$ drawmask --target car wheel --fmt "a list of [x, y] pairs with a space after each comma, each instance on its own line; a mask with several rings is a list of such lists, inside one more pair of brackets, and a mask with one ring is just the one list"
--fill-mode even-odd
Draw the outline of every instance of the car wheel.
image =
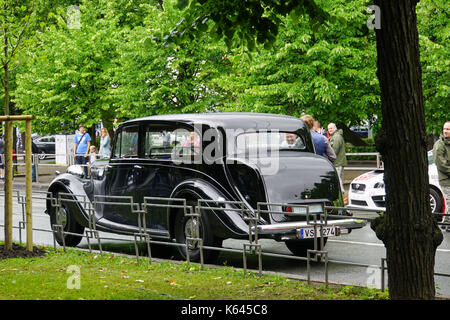
[[39, 160], [44, 160], [46, 158], [46, 154], [44, 150], [40, 150], [42, 151], [39, 151], [39, 155], [38, 156]]
[[[186, 237], [195, 238], [199, 238], [203, 239], [203, 246], [221, 247], [223, 239], [219, 239], [213, 235], [207, 216], [203, 213], [198, 221], [192, 217], [186, 217], [183, 211], [179, 211], [176, 216], [175, 221], [175, 236], [177, 243], [181, 243], [186, 244]], [[191, 241], [188, 247], [190, 261], [196, 262], [200, 262], [200, 254], [199, 243], [195, 241]], [[209, 250], [203, 249], [203, 257], [205, 263], [214, 263], [217, 259], [220, 253], [220, 250]], [[182, 259], [187, 259], [186, 247], [182, 246], [177, 246], [178, 252]], [[196, 220], [199, 223], [198, 228], [200, 235], [196, 235]], [[196, 202], [190, 202], [189, 205], [196, 205]]]
[[[67, 203], [62, 202], [61, 204], [60, 213], [61, 223], [63, 227], [64, 231], [76, 234], [64, 234], [64, 242], [59, 232], [55, 232], [55, 238], [58, 244], [68, 246], [74, 246], [78, 245], [81, 241], [83, 237], [84, 230], [84, 226], [82, 226], [75, 220], [73, 212], [70, 209]], [[51, 226], [57, 223], [57, 208], [52, 206], [50, 212], [50, 220]], [[55, 197], [58, 197], [57, 193]]]
[[[442, 197], [440, 197], [439, 193], [433, 189], [430, 189], [430, 205], [432, 213], [442, 213], [443, 207]], [[441, 219], [441, 216], [437, 215], [437, 219], [439, 223], [440, 222], [443, 220], [443, 216]]]
[[[307, 250], [313, 250], [314, 248], [314, 239], [305, 239], [303, 240], [289, 240], [285, 241], [286, 247], [296, 256], [306, 257], [307, 255]], [[317, 240], [318, 250], [320, 250], [320, 239], [318, 238]], [[328, 238], [324, 238], [324, 247], [326, 243]]]

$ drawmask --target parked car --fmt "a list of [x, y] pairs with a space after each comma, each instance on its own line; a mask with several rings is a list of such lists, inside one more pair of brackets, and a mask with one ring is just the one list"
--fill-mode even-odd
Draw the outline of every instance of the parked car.
[[[385, 201], [384, 174], [384, 170], [381, 169], [368, 172], [356, 177], [351, 183], [348, 196], [349, 203], [348, 207], [355, 209], [359, 208], [370, 209], [376, 211], [385, 210]], [[430, 196], [430, 205], [433, 213], [441, 213], [445, 211], [445, 201], [438, 180], [438, 175], [436, 166], [433, 160], [432, 151], [428, 151], [428, 167]]]
[[[146, 197], [159, 197], [167, 199], [185, 199], [189, 205], [196, 206], [199, 200], [213, 201], [204, 205], [212, 210], [202, 210], [198, 226], [205, 246], [221, 246], [223, 239], [248, 239], [250, 231], [248, 217], [255, 217], [259, 206], [261, 215], [257, 225], [259, 237], [284, 241], [293, 254], [306, 255], [306, 250], [314, 247], [314, 228], [306, 220], [306, 204], [314, 217], [324, 212], [324, 205], [344, 206], [336, 172], [332, 164], [325, 158], [315, 154], [309, 129], [302, 120], [294, 117], [251, 113], [211, 113], [151, 116], [127, 121], [118, 126], [112, 144], [111, 159], [98, 159], [92, 164], [90, 177], [85, 177], [82, 168], [77, 165], [69, 167], [66, 173], [58, 175], [51, 183], [48, 190], [54, 197], [72, 195], [67, 198], [77, 201], [62, 201], [62, 222], [64, 230], [75, 234], [65, 234], [65, 245], [78, 245], [85, 227], [89, 226], [89, 215], [82, 204], [85, 199], [91, 202], [98, 197], [121, 199], [132, 196], [134, 203], [143, 203]], [[186, 216], [181, 208], [154, 208], [145, 214], [147, 231], [152, 238], [185, 243], [187, 237], [194, 237], [195, 220]], [[103, 203], [96, 208], [94, 217], [96, 230], [131, 235], [139, 231], [138, 215], [127, 206]], [[347, 232], [365, 225], [366, 221], [344, 217], [330, 218], [322, 236], [338, 236], [340, 231]], [[56, 223], [56, 209], [48, 198], [46, 211], [50, 216], [51, 225]], [[199, 248], [192, 244], [189, 248], [190, 259], [199, 260]], [[205, 260], [213, 260], [219, 254], [217, 250], [205, 250]], [[178, 245], [181, 257], [186, 257], [186, 249]], [[245, 214], [236, 202], [244, 204]], [[61, 244], [63, 239], [57, 235], [57, 241]], [[291, 141], [285, 145], [287, 135]]]
[[55, 155], [55, 137], [51, 135], [47, 135], [47, 136], [38, 137], [34, 139], [33, 140], [33, 141], [36, 145], [38, 149], [39, 155], [39, 159], [42, 160], [48, 157], [54, 157]]

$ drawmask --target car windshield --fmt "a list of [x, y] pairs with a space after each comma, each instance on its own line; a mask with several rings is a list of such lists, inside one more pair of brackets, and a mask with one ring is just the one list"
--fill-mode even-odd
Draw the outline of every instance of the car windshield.
[[243, 133], [237, 136], [236, 141], [236, 150], [237, 154], [247, 153], [262, 154], [267, 154], [273, 151], [284, 150], [305, 151], [306, 147], [305, 143], [302, 137], [294, 133], [288, 132], [271, 131], [271, 132], [266, 131], [264, 132], [257, 132]]

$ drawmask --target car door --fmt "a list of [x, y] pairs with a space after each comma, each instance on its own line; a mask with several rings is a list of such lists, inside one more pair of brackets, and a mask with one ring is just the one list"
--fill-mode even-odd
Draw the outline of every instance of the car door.
[[[152, 197], [169, 198], [174, 187], [174, 183], [171, 180], [170, 172], [171, 164], [171, 155], [174, 143], [174, 137], [173, 132], [175, 128], [170, 124], [149, 122], [143, 126], [143, 157], [139, 164], [135, 167], [135, 180], [137, 195], [140, 202], [144, 202], [144, 197]], [[167, 209], [156, 207], [148, 207], [146, 218], [147, 226], [153, 233], [164, 235], [168, 229], [167, 222]], [[165, 201], [157, 202], [153, 201], [152, 203], [161, 203]]]
[[[97, 197], [98, 201], [106, 202], [102, 205], [103, 217], [108, 220], [116, 223], [134, 226], [138, 226], [138, 217], [136, 212], [132, 208], [132, 203], [139, 203], [137, 197], [135, 180], [136, 168], [139, 168], [139, 155], [140, 147], [139, 130], [139, 125], [135, 124], [120, 128], [116, 138], [113, 152], [113, 156], [105, 167], [104, 172], [104, 194]], [[108, 202], [114, 202], [114, 204], [106, 204]]]

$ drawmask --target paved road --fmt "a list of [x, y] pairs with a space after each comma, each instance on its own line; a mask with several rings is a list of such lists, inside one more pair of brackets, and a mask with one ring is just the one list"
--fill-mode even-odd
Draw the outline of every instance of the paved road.
[[[380, 271], [376, 266], [380, 266], [382, 257], [385, 257], [385, 249], [382, 243], [376, 237], [371, 228], [367, 226], [349, 234], [334, 238], [330, 238], [325, 248], [328, 252], [329, 258], [328, 276], [330, 282], [358, 285], [374, 285], [380, 287]], [[53, 245], [53, 238], [50, 232], [49, 217], [43, 213], [45, 206], [45, 193], [34, 192], [33, 199], [33, 225], [36, 230], [33, 235], [34, 243], [42, 245]], [[306, 279], [307, 271], [307, 262], [291, 259], [264, 255], [262, 262], [263, 270], [279, 272]], [[101, 233], [101, 238], [109, 238], [101, 243], [104, 250], [115, 251], [130, 254], [135, 254], [132, 238], [110, 234]], [[450, 273], [450, 233], [444, 233], [444, 240], [438, 249], [436, 255], [436, 264], [435, 273]], [[242, 253], [230, 252], [222, 252], [219, 258], [218, 265], [224, 265], [242, 267]], [[270, 240], [261, 240], [262, 248], [264, 253], [291, 254], [284, 244]], [[436, 276], [437, 293], [450, 298], [450, 277]], [[325, 281], [324, 263], [311, 263], [311, 280]], [[16, 197], [14, 201], [14, 226], [18, 226], [22, 218], [22, 206]], [[226, 240], [223, 247], [234, 249], [242, 249], [244, 241]], [[166, 258], [173, 258], [173, 250], [159, 250], [164, 253], [153, 251], [155, 257]], [[258, 269], [257, 257], [253, 255], [248, 255], [248, 269]], [[4, 224], [3, 206], [0, 206], [0, 225]], [[19, 241], [19, 231], [16, 227], [13, 232], [14, 239]], [[88, 248], [87, 241], [83, 240], [79, 247]], [[4, 239], [3, 227], [0, 227], [0, 240]], [[25, 241], [25, 231], [22, 230], [22, 241]], [[4, 200], [0, 194], [0, 201]], [[20, 195], [25, 195], [22, 190]]]

